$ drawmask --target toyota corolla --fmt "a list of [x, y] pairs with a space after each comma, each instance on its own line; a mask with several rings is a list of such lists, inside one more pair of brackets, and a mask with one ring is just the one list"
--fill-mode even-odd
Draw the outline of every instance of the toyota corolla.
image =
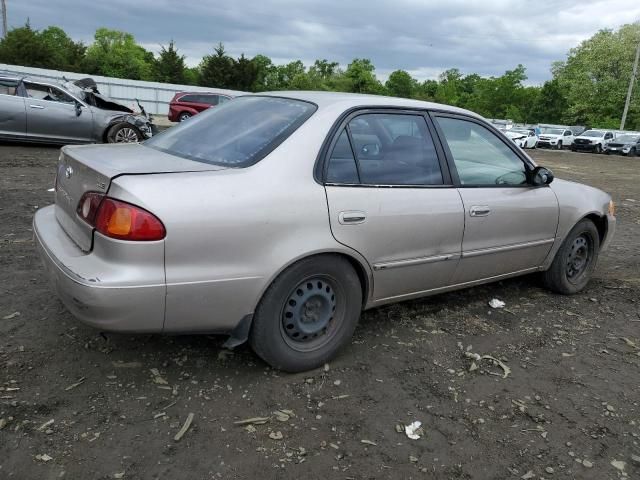
[[584, 289], [594, 270], [599, 252], [609, 244], [615, 229], [614, 205], [608, 194], [591, 187], [556, 179], [480, 116], [463, 109], [418, 101], [340, 93], [282, 92], [239, 97], [140, 144], [75, 146], [62, 148], [55, 183], [55, 204], [36, 211], [33, 231], [46, 268], [60, 298], [75, 317], [104, 331], [227, 334], [229, 347], [248, 340], [256, 353], [274, 367], [290, 371], [308, 370], [323, 364], [349, 342], [363, 309], [539, 271], [545, 284], [556, 293], [571, 294]]

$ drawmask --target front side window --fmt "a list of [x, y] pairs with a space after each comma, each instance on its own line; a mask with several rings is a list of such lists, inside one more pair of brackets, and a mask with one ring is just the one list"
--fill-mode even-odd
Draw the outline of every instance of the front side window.
[[308, 102], [285, 98], [262, 96], [247, 96], [237, 98], [216, 108], [209, 109], [189, 120], [167, 130], [143, 143], [143, 144], [164, 152], [200, 162], [231, 167], [244, 167], [257, 163], [285, 140], [315, 112], [316, 106]]
[[180, 97], [179, 101], [181, 102], [194, 103], [198, 103], [198, 99], [196, 95], [185, 95], [181, 97]]
[[[376, 113], [360, 115], [351, 120], [338, 139], [330, 158], [327, 178], [328, 182], [355, 183], [342, 178], [353, 180], [353, 174], [359, 175], [359, 183], [367, 185], [443, 185], [443, 179], [436, 151], [425, 120], [421, 115]], [[354, 172], [353, 153], [358, 165]]]
[[48, 101], [73, 104], [75, 101], [71, 96], [59, 89], [51, 86], [26, 82], [24, 83], [28, 97], [31, 98]]
[[437, 121], [443, 133], [452, 156], [462, 185], [525, 185], [527, 181], [525, 166], [522, 160], [503, 142], [495, 134], [485, 127], [474, 122], [456, 118], [442, 117], [437, 117]]

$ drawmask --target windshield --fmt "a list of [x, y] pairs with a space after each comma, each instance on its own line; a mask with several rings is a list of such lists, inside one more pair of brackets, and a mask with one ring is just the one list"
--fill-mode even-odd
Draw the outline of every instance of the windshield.
[[587, 131], [581, 134], [581, 136], [586, 137], [595, 137], [599, 138], [604, 136], [604, 132], [602, 132], [590, 130], [591, 131]]
[[564, 131], [563, 129], [555, 128], [543, 128], [542, 131], [542, 133], [555, 135], [562, 135]]
[[637, 143], [640, 139], [640, 135], [623, 135], [615, 139], [616, 144], [617, 143]]
[[315, 112], [316, 106], [307, 102], [292, 99], [263, 96], [246, 96], [237, 98], [197, 116], [146, 141], [146, 145], [164, 152], [201, 162], [232, 167], [244, 167], [254, 164], [266, 156], [287, 138]]

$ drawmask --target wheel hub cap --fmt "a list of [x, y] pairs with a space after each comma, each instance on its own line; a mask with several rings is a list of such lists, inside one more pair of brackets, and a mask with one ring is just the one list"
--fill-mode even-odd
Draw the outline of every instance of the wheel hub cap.
[[131, 128], [123, 128], [117, 132], [115, 138], [115, 143], [133, 143], [139, 141], [136, 132]]
[[583, 234], [574, 240], [567, 258], [566, 270], [568, 278], [574, 278], [583, 273], [587, 266], [589, 255], [589, 243], [587, 239]]
[[283, 330], [290, 339], [299, 342], [309, 342], [325, 334], [333, 318], [336, 306], [335, 295], [333, 288], [327, 281], [321, 278], [313, 278], [303, 282], [295, 288], [286, 301], [282, 316]]

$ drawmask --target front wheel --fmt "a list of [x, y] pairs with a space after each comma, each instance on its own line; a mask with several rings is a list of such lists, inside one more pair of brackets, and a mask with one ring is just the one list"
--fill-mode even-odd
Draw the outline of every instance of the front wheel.
[[583, 219], [571, 230], [563, 242], [554, 259], [550, 268], [543, 275], [544, 284], [553, 292], [564, 294], [574, 294], [579, 292], [587, 285], [596, 266], [600, 245], [599, 233], [593, 222], [587, 219]]
[[140, 131], [136, 127], [131, 124], [126, 122], [122, 122], [111, 127], [107, 134], [107, 143], [133, 143], [142, 141], [143, 137]]
[[557, 144], [557, 150], [562, 150], [563, 148], [562, 140], [561, 142], [560, 140]]
[[597, 154], [601, 154], [602, 152], [602, 148], [600, 144], [597, 144], [594, 150], [595, 153]]
[[299, 261], [281, 273], [266, 291], [255, 312], [249, 340], [252, 348], [260, 357], [273, 367], [290, 372], [299, 372], [319, 367], [328, 361], [351, 339], [361, 312], [362, 300], [362, 288], [357, 273], [347, 260], [337, 255], [321, 255]]

